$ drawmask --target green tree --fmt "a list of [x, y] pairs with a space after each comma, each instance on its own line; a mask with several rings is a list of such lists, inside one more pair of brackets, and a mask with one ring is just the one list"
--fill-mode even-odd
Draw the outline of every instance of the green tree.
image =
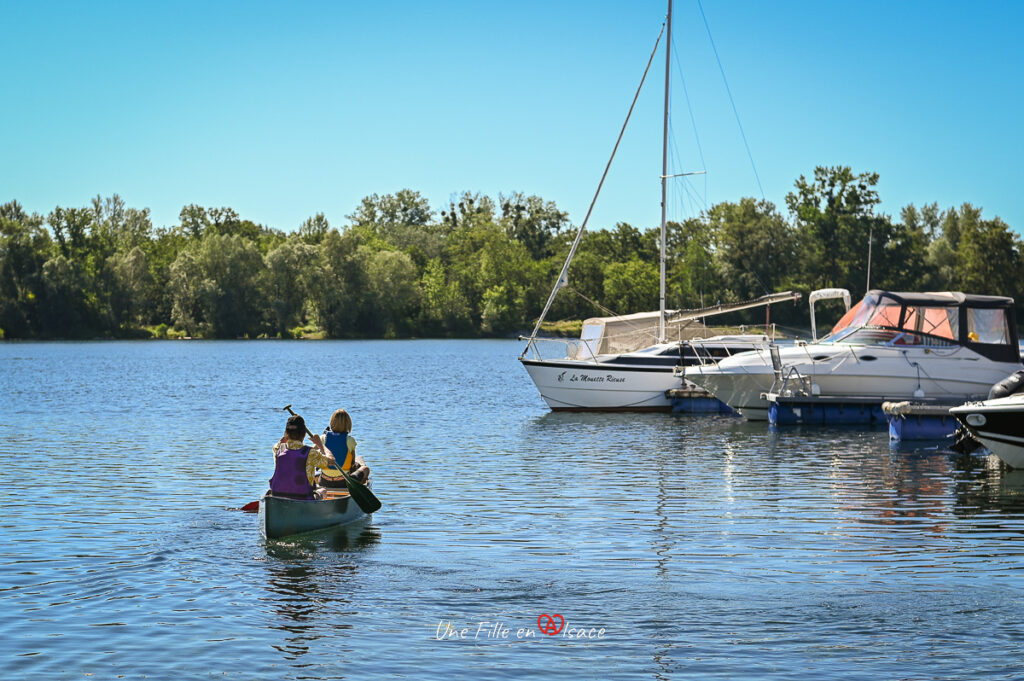
[[400, 251], [379, 251], [371, 254], [366, 247], [362, 247], [360, 256], [366, 263], [366, 275], [373, 308], [377, 313], [375, 317], [379, 324], [385, 337], [395, 337], [413, 332], [408, 321], [416, 317], [415, 313], [419, 300], [419, 274], [410, 256]]
[[1022, 271], [1022, 242], [1000, 218], [985, 220], [981, 218], [981, 210], [965, 203], [958, 212], [952, 209], [948, 215], [949, 222], [956, 223], [955, 229], [959, 234], [957, 252], [960, 256], [956, 270], [956, 282], [959, 289], [966, 292], [1013, 296], [1019, 292], [1024, 275]]
[[717, 243], [714, 258], [721, 280], [733, 300], [746, 300], [780, 290], [784, 281], [789, 279], [796, 263], [794, 253], [795, 240], [791, 228], [772, 203], [744, 197], [739, 203], [720, 203], [708, 210], [708, 223]]
[[179, 214], [179, 219], [181, 230], [187, 235], [193, 239], [197, 239], [201, 238], [212, 224], [206, 209], [200, 206], [193, 204], [188, 204], [182, 208]]
[[397, 226], [425, 226], [431, 222], [433, 214], [428, 201], [419, 192], [408, 189], [403, 189], [393, 194], [380, 195], [374, 194], [363, 198], [354, 212], [347, 217], [354, 225], [371, 225], [385, 233]]
[[109, 242], [117, 252], [126, 253], [137, 247], [144, 248], [153, 237], [153, 227], [150, 216], [150, 210], [146, 208], [140, 210], [129, 207], [117, 193], [105, 199], [97, 195], [92, 201], [94, 219], [97, 231], [105, 241]]
[[634, 259], [624, 263], [614, 262], [606, 265], [604, 278], [605, 284], [604, 301], [609, 308], [621, 314], [655, 310], [659, 307], [659, 278], [658, 266], [638, 259]]
[[47, 221], [53, 232], [61, 254], [68, 258], [79, 260], [84, 260], [88, 253], [89, 247], [88, 239], [90, 226], [93, 224], [94, 214], [89, 208], [70, 208], [56, 207], [48, 216]]
[[419, 326], [423, 333], [441, 335], [465, 335], [472, 329], [469, 303], [456, 282], [451, 280], [439, 258], [434, 258], [427, 263], [420, 282], [422, 305]]
[[309, 297], [310, 290], [318, 275], [321, 267], [318, 257], [318, 249], [313, 245], [293, 239], [285, 242], [266, 255], [265, 260], [267, 275], [267, 296], [272, 329], [278, 336], [287, 337], [290, 329], [303, 319], [305, 302]]
[[36, 214], [28, 215], [17, 201], [0, 205], [0, 328], [5, 338], [30, 338], [40, 333], [39, 316], [39, 306], [44, 287], [43, 266], [53, 251], [53, 245], [48, 233], [42, 228], [43, 218]]
[[929, 225], [932, 213], [931, 207], [926, 206], [924, 212], [919, 212], [911, 205], [903, 209], [901, 223], [893, 223], [887, 218], [877, 217], [872, 228], [872, 251], [871, 287], [893, 290], [925, 290], [929, 288], [927, 284], [931, 273], [927, 262], [930, 238], [933, 230]]
[[188, 336], [198, 336], [204, 322], [204, 316], [201, 302], [202, 272], [197, 259], [196, 249], [190, 248], [182, 251], [168, 268], [168, 291], [171, 302], [171, 312], [173, 324], [185, 330]]
[[568, 223], [568, 214], [558, 209], [554, 201], [546, 201], [535, 195], [525, 196], [520, 192], [513, 192], [507, 196], [498, 195], [502, 213], [500, 223], [510, 237], [522, 243], [534, 259], [542, 259], [552, 254], [551, 243]]
[[373, 324], [372, 315], [367, 302], [368, 288], [363, 263], [359, 258], [358, 251], [361, 244], [359, 232], [349, 230], [342, 234], [332, 229], [325, 236], [319, 246], [319, 256], [320, 268], [314, 272], [314, 279], [311, 285], [310, 300], [316, 322], [329, 336], [337, 338], [357, 337]]
[[878, 181], [877, 173], [854, 174], [847, 166], [827, 167], [818, 166], [811, 181], [802, 176], [795, 183], [796, 191], [789, 193], [785, 199], [797, 226], [800, 245], [799, 262], [803, 264], [806, 280], [804, 284], [809, 288], [836, 286], [862, 292], [866, 275], [867, 245], [870, 231], [875, 224], [874, 208], [880, 201], [875, 187]]
[[682, 222], [668, 222], [666, 226], [666, 304], [668, 308], [696, 308], [719, 301], [722, 289], [714, 259], [714, 235], [707, 219], [704, 215], [700, 218], [690, 218]]
[[40, 302], [39, 327], [43, 335], [48, 337], [65, 338], [85, 337], [94, 333], [90, 321], [93, 310], [89, 303], [87, 291], [90, 287], [82, 267], [74, 260], [60, 253], [45, 262], [43, 268], [43, 288]]
[[204, 335], [219, 338], [257, 335], [263, 326], [263, 315], [266, 305], [262, 290], [264, 263], [257, 245], [237, 235], [231, 236], [209, 233], [201, 240], [182, 253], [171, 266], [171, 285], [174, 302], [175, 321], [191, 333], [198, 331]]
[[[554, 301], [548, 316], [553, 319], [583, 319], [593, 316], [604, 316], [604, 311], [601, 307], [604, 293], [604, 270], [606, 262], [594, 252], [579, 250], [571, 263], [567, 279], [567, 286]], [[561, 270], [562, 259], [550, 261], [549, 276], [545, 277], [545, 282], [553, 282]]]
[[495, 205], [492, 199], [483, 194], [468, 192], [462, 193], [457, 201], [453, 200], [449, 202], [449, 208], [441, 211], [442, 233], [449, 234], [460, 229], [472, 229], [493, 223], [495, 218]]
[[298, 231], [299, 238], [306, 243], [315, 245], [320, 243], [329, 231], [330, 227], [329, 222], [323, 213], [319, 213], [307, 219], [299, 226]]
[[[493, 223], [485, 223], [480, 225], [462, 228], [447, 237], [447, 252], [453, 277], [458, 281], [465, 297], [473, 305], [472, 316], [475, 324], [481, 328], [485, 309], [489, 302], [490, 308], [485, 333], [504, 333], [519, 325], [524, 325], [527, 313], [533, 310], [539, 311], [541, 299], [547, 295], [547, 283], [540, 274], [547, 268], [533, 261], [523, 244], [508, 237], [501, 228]], [[483, 296], [489, 291], [487, 302]]]
[[134, 246], [130, 251], [119, 253], [111, 257], [109, 267], [113, 273], [116, 284], [111, 300], [111, 314], [118, 323], [139, 326], [144, 323], [146, 310], [151, 307], [151, 297], [153, 290], [153, 280], [145, 253], [140, 246]]
[[348, 217], [352, 222], [352, 229], [361, 235], [361, 240], [376, 250], [405, 250], [420, 261], [421, 266], [431, 257], [437, 257], [442, 251], [441, 229], [431, 223], [433, 213], [426, 199], [415, 191], [404, 189], [394, 194], [380, 196], [376, 194], [363, 198], [356, 210]]

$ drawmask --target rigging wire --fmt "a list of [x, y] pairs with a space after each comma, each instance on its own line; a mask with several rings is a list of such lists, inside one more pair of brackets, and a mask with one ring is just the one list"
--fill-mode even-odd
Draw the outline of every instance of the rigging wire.
[[620, 316], [620, 315], [599, 303], [591, 299], [575, 288], [570, 285], [565, 286], [570, 292], [574, 293], [578, 296], [592, 305], [597, 309], [606, 314], [606, 316]]
[[684, 191], [683, 193], [691, 199], [693, 209], [692, 213], [694, 217], [698, 217], [701, 212], [708, 210], [708, 207], [705, 198], [700, 195], [692, 185], [692, 182], [684, 178], [683, 187]]
[[733, 97], [726, 78], [725, 73], [704, 12], [701, 0], [697, 0], [697, 4], [714, 54], [718, 65], [733, 112], [756, 180], [763, 200], [766, 200], [762, 185], [743, 129]]
[[[676, 201], [675, 206], [681, 209], [680, 213], [684, 218], [689, 216], [698, 217], [701, 211], [707, 209], [706, 180], [706, 170], [702, 169], [705, 179], [705, 192], [703, 198], [695, 189], [689, 177], [675, 177], [671, 179], [683, 182], [684, 192], [675, 189], [675, 183], [670, 184], [672, 197]], [[671, 140], [670, 151], [671, 166], [673, 171], [683, 171], [685, 167], [682, 163], [682, 156], [678, 149], [674, 133], [674, 129], [670, 124], [670, 136]], [[688, 194], [692, 203], [687, 207], [684, 194]]]
[[707, 167], [701, 144], [691, 101], [689, 97], [683, 70], [678, 56], [679, 52], [673, 41], [673, 55], [683, 92], [689, 115], [702, 170], [706, 171]]

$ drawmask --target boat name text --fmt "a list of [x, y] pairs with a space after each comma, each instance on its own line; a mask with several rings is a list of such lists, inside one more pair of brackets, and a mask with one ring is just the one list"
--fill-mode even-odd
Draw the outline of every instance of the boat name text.
[[558, 382], [569, 382], [600, 383], [606, 382], [615, 383], [621, 383], [627, 380], [623, 377], [618, 377], [611, 374], [603, 376], [593, 375], [586, 373], [573, 373], [566, 377], [567, 371], [563, 371], [557, 378]]

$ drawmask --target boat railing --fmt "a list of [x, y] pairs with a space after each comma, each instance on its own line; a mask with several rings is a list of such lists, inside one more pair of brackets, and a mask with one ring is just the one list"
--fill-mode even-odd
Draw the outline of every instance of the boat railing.
[[778, 345], [773, 343], [769, 346], [769, 350], [774, 376], [774, 381], [770, 393], [786, 396], [801, 395], [807, 395], [811, 393], [811, 385], [809, 377], [804, 377], [796, 366], [787, 366], [782, 363]]
[[[688, 346], [696, 359], [695, 363], [701, 366], [715, 365], [723, 359], [731, 357], [742, 352], [756, 352], [760, 354], [763, 352], [763, 346], [755, 346], [736, 350], [727, 343], [723, 343], [719, 351], [724, 354], [715, 357], [712, 353], [702, 349], [703, 344], [711, 339], [707, 338], [703, 339], [693, 339], [680, 341], [680, 361], [684, 358]], [[773, 322], [763, 335], [768, 344], [776, 344], [776, 326]], [[744, 325], [739, 325], [739, 335], [747, 335], [748, 328]]]
[[530, 340], [527, 351], [522, 357], [537, 361], [546, 361], [560, 359], [567, 359], [579, 361], [588, 360], [597, 363], [596, 352], [600, 341], [580, 339], [544, 337], [538, 337]]

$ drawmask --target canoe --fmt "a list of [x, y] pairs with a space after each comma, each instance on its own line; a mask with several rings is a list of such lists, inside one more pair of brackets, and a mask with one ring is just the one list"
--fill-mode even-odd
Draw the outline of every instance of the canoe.
[[269, 540], [346, 524], [365, 517], [364, 513], [351, 498], [346, 489], [328, 489], [323, 500], [304, 500], [273, 496], [269, 491], [259, 501], [259, 523], [261, 534]]

